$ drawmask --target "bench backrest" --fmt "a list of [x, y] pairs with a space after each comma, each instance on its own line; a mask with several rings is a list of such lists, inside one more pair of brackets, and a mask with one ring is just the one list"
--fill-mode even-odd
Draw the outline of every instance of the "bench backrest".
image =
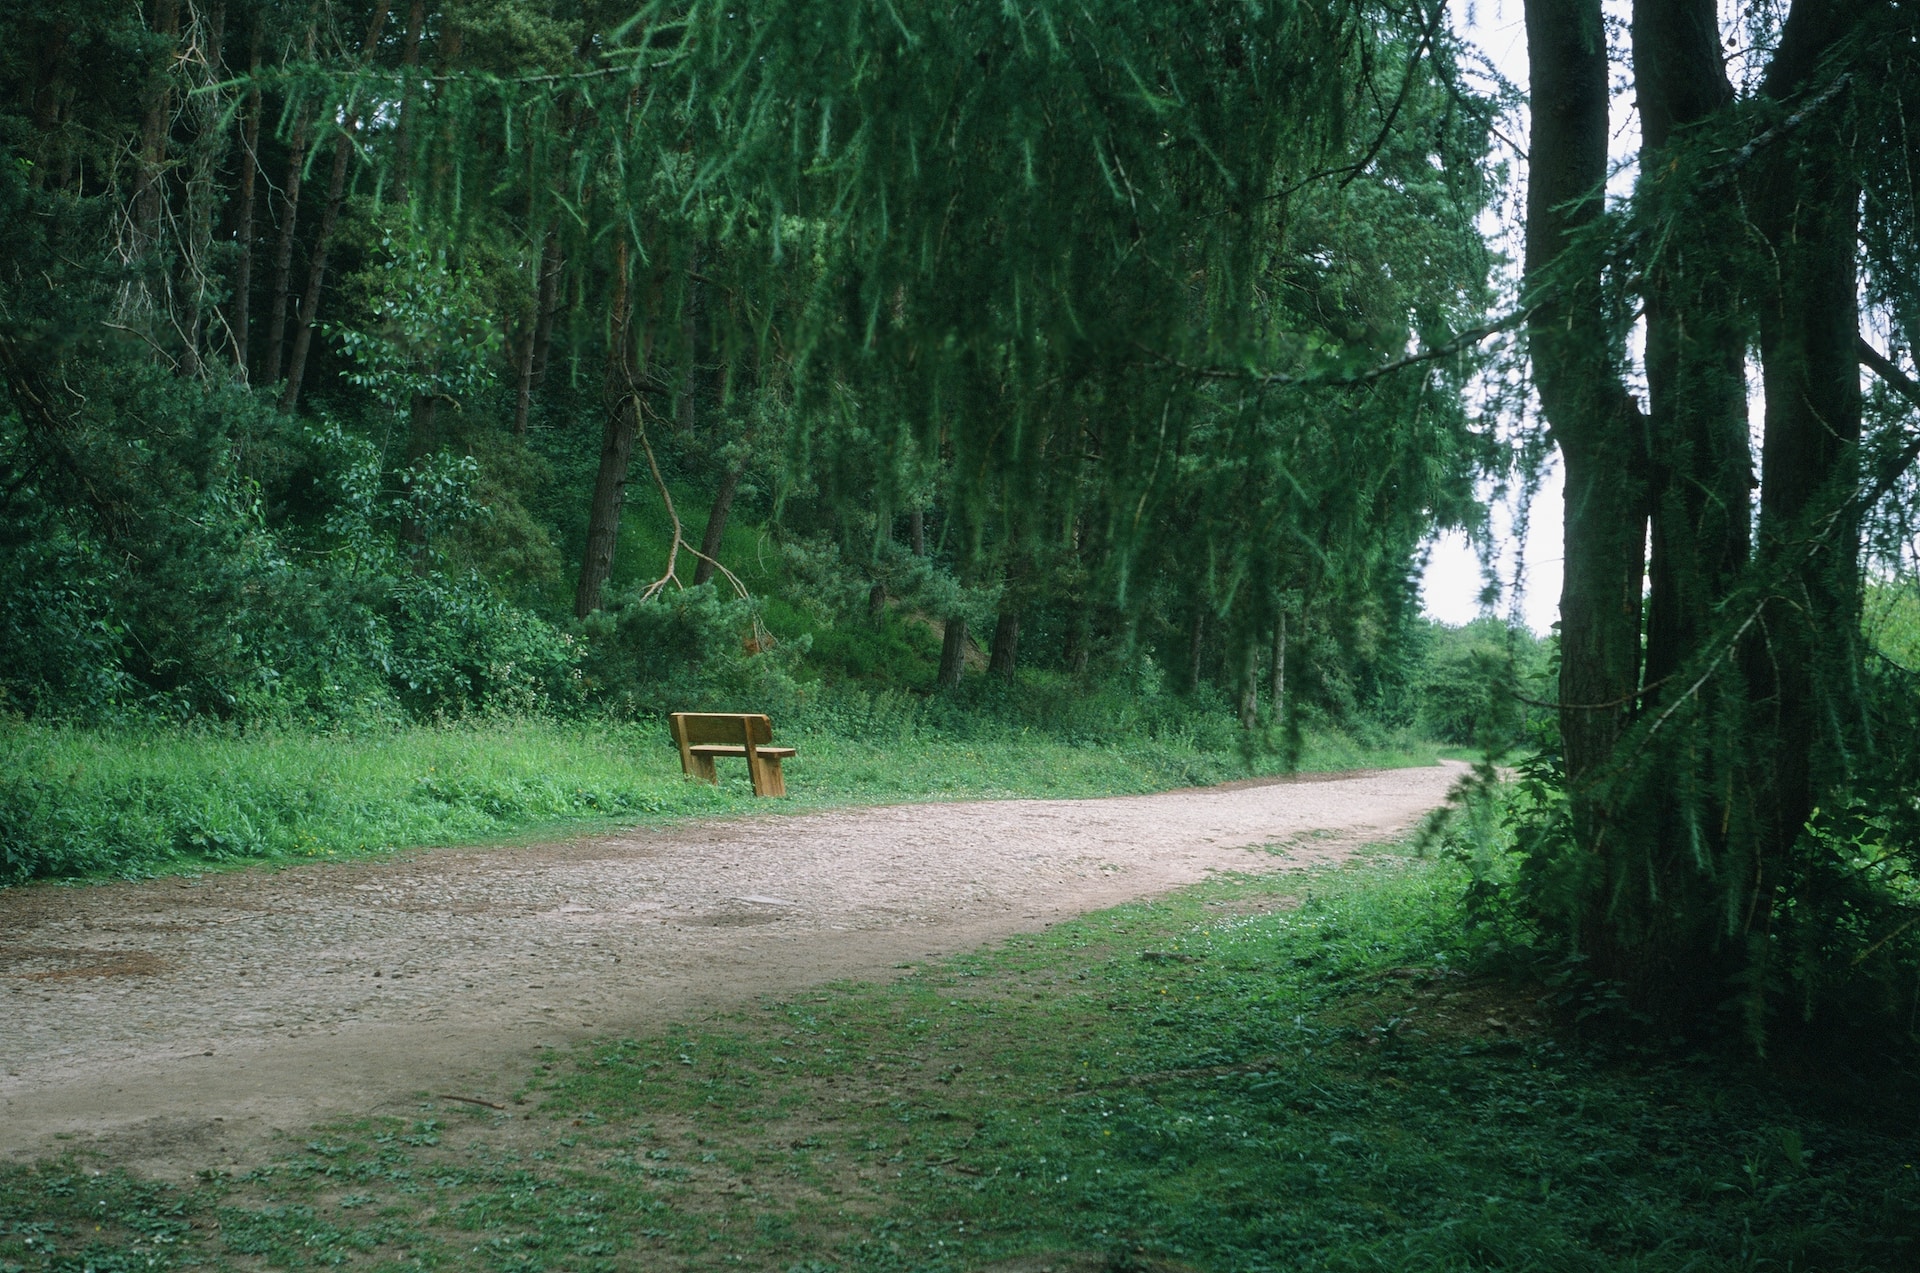
[[676, 743], [690, 746], [703, 745], [745, 745], [762, 746], [771, 743], [771, 728], [769, 716], [756, 714], [705, 713], [673, 713], [670, 717]]

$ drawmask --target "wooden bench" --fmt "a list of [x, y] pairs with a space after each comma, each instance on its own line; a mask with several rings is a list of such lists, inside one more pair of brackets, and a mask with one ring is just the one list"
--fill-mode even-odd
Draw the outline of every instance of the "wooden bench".
[[714, 760], [719, 757], [745, 758], [756, 796], [782, 796], [786, 794], [780, 761], [796, 755], [796, 748], [771, 746], [771, 721], [766, 715], [719, 713], [672, 713], [669, 718], [675, 743], [679, 750], [685, 775], [718, 784], [718, 776]]

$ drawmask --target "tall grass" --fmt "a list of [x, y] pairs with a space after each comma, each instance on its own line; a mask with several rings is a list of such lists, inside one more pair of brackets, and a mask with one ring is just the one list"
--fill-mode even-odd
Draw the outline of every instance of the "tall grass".
[[[242, 861], [315, 859], [693, 816], [739, 813], [755, 807], [741, 764], [725, 765], [719, 789], [685, 781], [663, 724], [532, 718], [334, 734], [283, 728], [230, 732], [152, 728], [82, 729], [13, 722], [0, 725], [0, 884], [36, 878], [147, 874]], [[789, 765], [790, 800], [782, 808], [968, 797], [1071, 796], [1145, 791], [1208, 783], [1282, 767], [1282, 758], [1198, 745], [1190, 735], [1122, 731], [1098, 743], [899, 698], [848, 696], [776, 728], [801, 751]], [[1430, 748], [1368, 749], [1330, 733], [1310, 740], [1300, 759], [1307, 769], [1431, 760]]]

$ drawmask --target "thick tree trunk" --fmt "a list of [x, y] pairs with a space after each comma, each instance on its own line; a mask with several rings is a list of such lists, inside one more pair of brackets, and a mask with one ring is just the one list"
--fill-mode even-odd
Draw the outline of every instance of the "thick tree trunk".
[[989, 661], [989, 673], [1003, 679], [1012, 679], [1017, 669], [1018, 649], [1021, 621], [1019, 611], [1012, 609], [1003, 609], [998, 616], [993, 636]]
[[1634, 74], [1642, 131], [1640, 199], [1656, 214], [1686, 212], [1688, 230], [1661, 239], [1644, 281], [1649, 402], [1651, 548], [1645, 672], [1648, 705], [1661, 698], [1660, 685], [1701, 649], [1720, 603], [1748, 560], [1752, 455], [1748, 440], [1744, 362], [1748, 336], [1732, 281], [1731, 247], [1741, 238], [1738, 224], [1718, 225], [1713, 209], [1692, 207], [1688, 191], [1666, 189], [1668, 148], [1735, 101], [1722, 53], [1714, 0], [1636, 0], [1632, 30]]
[[[1746, 659], [1749, 688], [1763, 733], [1753, 785], [1759, 848], [1752, 887], [1757, 896], [1781, 881], [1763, 874], [1790, 851], [1824, 787], [1841, 779], [1844, 757], [1856, 741], [1850, 735], [1859, 651], [1860, 509], [1843, 504], [1858, 482], [1862, 407], [1857, 366], [1858, 292], [1855, 270], [1859, 199], [1836, 122], [1845, 118], [1844, 105], [1834, 104], [1803, 143], [1770, 156], [1755, 179], [1755, 218], [1775, 264], [1772, 285], [1760, 300], [1760, 344], [1765, 386], [1765, 429], [1758, 557], [1777, 581]], [[1790, 72], [1797, 54], [1811, 70], [1819, 55], [1794, 42], [1817, 34], [1790, 21], [1762, 91], [1785, 98], [1802, 86]]]
[[[360, 117], [351, 111], [341, 122], [341, 133], [336, 139], [326, 201], [309, 256], [308, 279], [297, 316], [285, 385], [279, 402], [282, 410], [291, 413], [298, 404], [330, 252], [345, 194], [346, 181], [354, 149], [354, 138], [361, 125]], [[379, 0], [375, 7], [361, 51], [361, 62], [370, 57], [386, 24], [391, 0]]]
[[[263, 105], [261, 90], [256, 86], [249, 89], [243, 115], [237, 210], [236, 253], [230, 320], [235, 366], [244, 379], [250, 368], [250, 307], [256, 215], [255, 206], [258, 181], [258, 148]], [[249, 77], [257, 77], [260, 68], [265, 30], [265, 8], [256, 11], [250, 40]]]
[[916, 509], [909, 513], [909, 545], [914, 556], [922, 557], [926, 556], [925, 518], [923, 510]]
[[612, 570], [627, 477], [638, 435], [639, 369], [636, 363], [629, 267], [629, 246], [624, 240], [617, 246], [609, 324], [603, 438], [575, 601], [575, 615], [583, 619], [601, 607], [604, 589]]
[[1637, 697], [1646, 524], [1645, 455], [1639, 411], [1623, 386], [1616, 360], [1619, 337], [1607, 327], [1598, 256], [1583, 254], [1574, 242], [1601, 212], [1608, 146], [1608, 61], [1600, 0], [1525, 0], [1531, 72], [1531, 132], [1526, 251], [1527, 287], [1537, 306], [1528, 323], [1537, 394], [1562, 458], [1565, 481], [1565, 551], [1561, 614], [1560, 726], [1574, 837], [1591, 862], [1578, 923], [1578, 939], [1601, 977], [1633, 976], [1609, 908], [1620, 845], [1609, 840], [1608, 766]]
[[944, 631], [940, 663], [937, 675], [937, 685], [942, 688], [951, 689], [959, 686], [964, 675], [965, 655], [968, 642], [968, 629], [966, 621], [956, 616], [947, 619]]
[[1599, 262], [1567, 256], [1570, 243], [1599, 214], [1607, 169], [1608, 65], [1600, 0], [1526, 0], [1525, 11], [1531, 63], [1532, 126], [1526, 256], [1528, 287], [1543, 299], [1528, 323], [1536, 386], [1554, 439], [1561, 449], [1566, 482], [1565, 563], [1561, 610], [1561, 724], [1567, 774], [1577, 807], [1578, 834], [1589, 851], [1601, 849], [1602, 815], [1586, 796], [1626, 722], [1637, 686], [1646, 514], [1638, 412], [1621, 383], [1612, 352], [1618, 342], [1605, 323], [1599, 287]]
[[695, 586], [708, 582], [716, 574], [716, 564], [730, 514], [744, 471], [744, 465], [734, 465], [728, 469], [717, 492], [707, 520], [700, 550], [701, 556], [696, 566], [693, 581]]

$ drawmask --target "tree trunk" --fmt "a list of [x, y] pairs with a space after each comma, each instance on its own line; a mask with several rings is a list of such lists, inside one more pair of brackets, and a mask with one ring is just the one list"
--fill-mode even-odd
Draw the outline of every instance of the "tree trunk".
[[[329, 255], [345, 194], [346, 181], [361, 120], [358, 114], [350, 111], [341, 122], [341, 131], [336, 140], [327, 196], [309, 259], [308, 279], [297, 316], [285, 385], [280, 402], [281, 411], [293, 412], [300, 394]], [[363, 63], [370, 57], [387, 22], [390, 0], [378, 0], [359, 54]]]
[[956, 616], [948, 619], [944, 630], [940, 663], [937, 676], [937, 686], [950, 690], [960, 685], [964, 674], [965, 656], [968, 639], [967, 622], [962, 618]]
[[[1860, 512], [1855, 506], [1829, 517], [1858, 483], [1862, 407], [1857, 366], [1858, 294], [1855, 270], [1859, 189], [1851, 177], [1837, 122], [1846, 118], [1844, 103], [1828, 106], [1803, 144], [1769, 156], [1754, 181], [1755, 219], [1775, 264], [1770, 288], [1760, 299], [1760, 349], [1764, 373], [1765, 425], [1758, 556], [1778, 579], [1747, 654], [1747, 676], [1762, 735], [1752, 784], [1759, 843], [1752, 888], [1756, 897], [1781, 881], [1764, 873], [1791, 850], [1823, 789], [1841, 779], [1844, 756], [1857, 742], [1850, 735], [1858, 658]], [[1782, 99], [1793, 95], [1819, 60], [1821, 32], [1790, 20], [1761, 91]]]
[[716, 574], [716, 564], [730, 512], [744, 472], [744, 465], [734, 465], [728, 469], [717, 492], [707, 520], [693, 580], [695, 586], [708, 582]]
[[421, 57], [421, 44], [426, 13], [425, 0], [411, 0], [401, 52], [402, 81], [401, 98], [395, 136], [395, 161], [394, 198], [397, 203], [406, 204], [412, 167], [412, 99]]
[[550, 360], [551, 335], [564, 263], [557, 232], [549, 231], [543, 252], [535, 328], [531, 388], [537, 389], [544, 380]]
[[[285, 331], [292, 266], [305, 165], [311, 141], [312, 107], [304, 102], [298, 109], [290, 141], [287, 175], [283, 186], [281, 223], [275, 252], [274, 274], [270, 295], [264, 383], [274, 383], [282, 378]], [[310, 26], [306, 38], [306, 56], [311, 60], [316, 40], [316, 30]]]
[[196, 117], [196, 135], [187, 157], [183, 222], [186, 228], [177, 274], [186, 296], [186, 311], [179, 327], [183, 346], [182, 372], [192, 377], [203, 374], [201, 345], [214, 287], [212, 256], [215, 208], [223, 199], [216, 172], [225, 157], [230, 135], [224, 126], [226, 103], [215, 88], [225, 79], [222, 51], [224, 45], [226, 8], [225, 0], [213, 0], [204, 18], [195, 16], [189, 42], [203, 50], [199, 64], [201, 82], [190, 90], [189, 103]]
[[[230, 320], [235, 366], [244, 380], [250, 368], [249, 340], [253, 253], [256, 217], [255, 209], [258, 169], [258, 147], [263, 105], [261, 89], [256, 84], [248, 91], [242, 126], [242, 152], [240, 159], [236, 241], [237, 246]], [[249, 58], [249, 76], [257, 78], [261, 63], [265, 29], [265, 8], [256, 12], [251, 32]]]
[[925, 518], [923, 510], [916, 509], [909, 513], [909, 542], [912, 553], [918, 557], [926, 557]]
[[161, 236], [165, 209], [164, 169], [167, 157], [174, 96], [172, 50], [179, 40], [179, 0], [155, 0], [151, 30], [168, 48], [167, 64], [151, 88], [142, 127], [141, 152], [133, 189], [134, 235], [135, 256], [145, 256], [156, 248]]
[[1239, 709], [1239, 717], [1243, 730], [1251, 732], [1257, 725], [1259, 680], [1259, 651], [1257, 642], [1250, 636], [1245, 651]]
[[1272, 718], [1277, 723], [1283, 719], [1286, 705], [1287, 613], [1282, 609], [1278, 616], [1273, 638], [1270, 694]]
[[988, 673], [1011, 681], [1017, 669], [1018, 649], [1021, 620], [1019, 611], [1004, 608], [998, 616], [992, 639]]
[[27, 175], [30, 188], [36, 192], [44, 188], [49, 174], [53, 176], [56, 189], [67, 189], [71, 179], [71, 146], [57, 136], [65, 93], [61, 66], [70, 48], [73, 26], [70, 21], [62, 20], [53, 25], [41, 50], [37, 80], [31, 94], [31, 112], [36, 140], [39, 144], [38, 159], [29, 169]]
[[1735, 101], [1722, 54], [1714, 0], [1636, 0], [1632, 31], [1634, 75], [1642, 132], [1640, 198], [1657, 213], [1683, 210], [1690, 215], [1687, 233], [1661, 237], [1643, 284], [1646, 319], [1645, 360], [1649, 394], [1651, 548], [1645, 672], [1648, 707], [1661, 697], [1660, 685], [1702, 648], [1719, 605], [1748, 561], [1751, 471], [1744, 365], [1748, 334], [1741, 317], [1729, 245], [1738, 244], [1742, 231], [1731, 219], [1723, 226], [1711, 208], [1688, 207], [1689, 192], [1662, 188], [1669, 145]]
[[524, 437], [527, 431], [533, 394], [544, 375], [550, 345], [553, 311], [555, 307], [560, 261], [557, 234], [550, 230], [546, 235], [539, 264], [532, 318], [520, 356], [514, 423], [514, 435]]
[[1537, 390], [1554, 440], [1561, 450], [1565, 475], [1565, 558], [1561, 613], [1561, 726], [1566, 768], [1579, 840], [1591, 852], [1604, 852], [1604, 816], [1590, 790], [1627, 720], [1637, 683], [1646, 515], [1638, 411], [1621, 382], [1600, 297], [1599, 260], [1566, 256], [1571, 241], [1599, 215], [1607, 170], [1608, 66], [1600, 0], [1525, 0], [1531, 71], [1532, 130], [1527, 219], [1526, 269], [1529, 291], [1552, 298], [1535, 309], [1528, 326]]
[[635, 358], [628, 243], [623, 239], [617, 246], [609, 324], [603, 438], [575, 602], [575, 616], [583, 619], [601, 607], [604, 588], [611, 575], [628, 472], [638, 435], [639, 373]]
[[1205, 606], [1196, 600], [1189, 630], [1187, 656], [1184, 672], [1183, 693], [1190, 694], [1197, 692], [1201, 683], [1206, 621]]

